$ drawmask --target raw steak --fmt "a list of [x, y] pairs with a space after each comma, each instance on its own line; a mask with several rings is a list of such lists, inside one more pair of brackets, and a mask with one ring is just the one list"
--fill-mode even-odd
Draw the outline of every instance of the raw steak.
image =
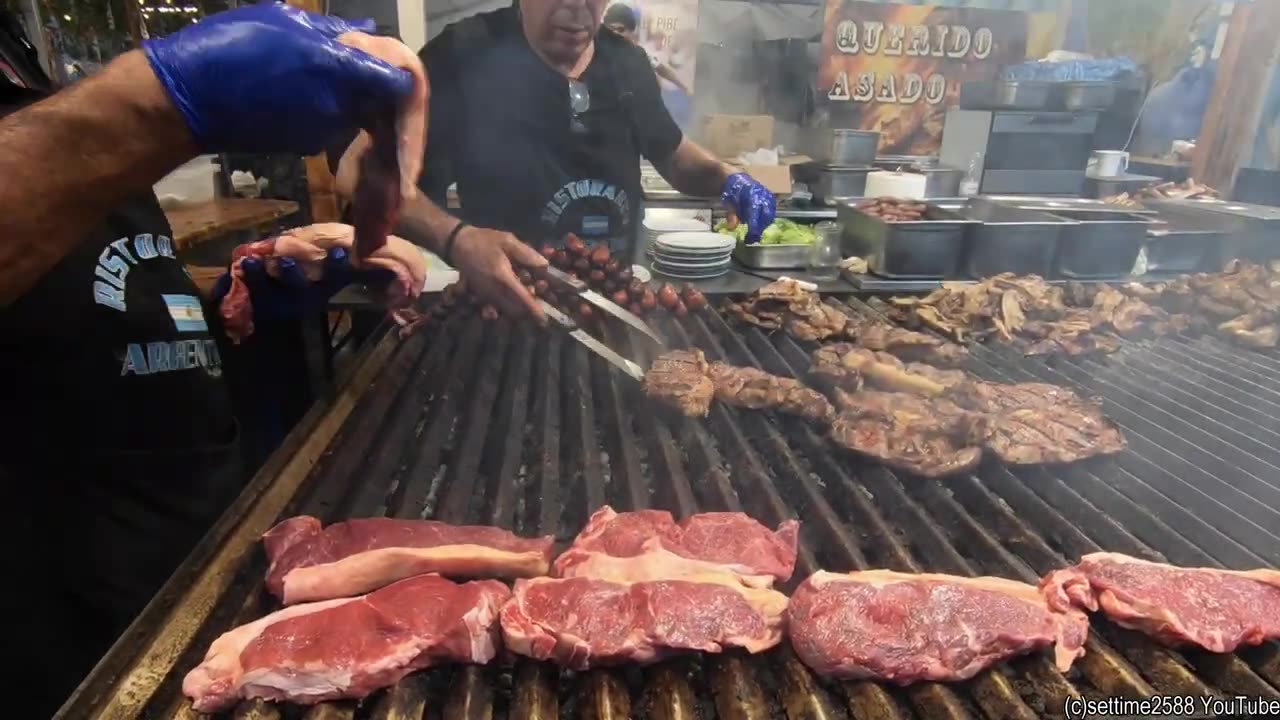
[[432, 572], [460, 578], [507, 578], [540, 576], [547, 573], [552, 555], [552, 536], [526, 540], [500, 528], [487, 526], [459, 526], [433, 521], [384, 518], [355, 519], [324, 526], [315, 517], [299, 516], [281, 522], [264, 534], [263, 540], [269, 563], [266, 587], [285, 604], [354, 596], [411, 576]]
[[1056, 665], [1065, 672], [1082, 653], [1089, 625], [1085, 614], [1067, 606], [1063, 611], [1053, 610], [1033, 585], [995, 577], [970, 578], [936, 574], [913, 574], [876, 570], [846, 574], [818, 571], [795, 590], [788, 612], [788, 627], [794, 649], [804, 663], [821, 675], [849, 679], [876, 679], [904, 685], [919, 681], [950, 681], [967, 679], [996, 662], [1055, 644]]
[[[233, 249], [229, 272], [230, 287], [220, 302], [219, 310], [228, 337], [237, 345], [255, 331], [252, 301], [243, 266], [244, 261], [251, 258], [263, 261], [268, 277], [280, 278], [283, 262], [287, 260], [296, 264], [307, 281], [316, 282], [323, 278], [328, 254], [333, 248], [352, 249], [356, 232], [352, 226], [338, 223], [318, 223], [284, 231], [280, 235], [264, 240], [240, 245]], [[385, 239], [385, 245], [364, 260], [367, 267], [387, 270], [396, 278], [380, 290], [379, 300], [394, 309], [406, 306], [420, 293], [425, 283], [427, 267], [426, 258], [415, 245], [395, 236]]]
[[394, 683], [412, 671], [447, 662], [486, 663], [496, 655], [499, 612], [511, 593], [500, 581], [490, 580], [456, 584], [437, 575], [424, 575], [397, 582], [368, 595], [293, 606], [227, 632], [213, 642], [202, 663], [184, 678], [183, 691], [199, 712], [215, 712], [229, 707], [240, 699], [259, 698], [309, 704], [337, 698], [360, 698]]
[[723, 572], [685, 579], [627, 583], [583, 577], [564, 579], [542, 578], [516, 581], [514, 595], [502, 609], [501, 620], [504, 642], [512, 652], [579, 670], [626, 663], [649, 663], [678, 651], [717, 652], [735, 646], [756, 654], [781, 642], [787, 597], [773, 590], [746, 588], [731, 575]]
[[1075, 606], [1093, 611], [1101, 609], [1115, 624], [1142, 632], [1169, 645], [1193, 644], [1213, 652], [1231, 653], [1240, 645], [1258, 645], [1268, 639], [1280, 638], [1280, 570], [1262, 569], [1244, 572], [1204, 568], [1183, 568], [1141, 560], [1117, 553], [1095, 553], [1084, 556], [1078, 565], [1051, 573], [1040, 584], [1050, 605], [1060, 608]]
[[377, 125], [371, 133], [372, 142], [370, 148], [360, 159], [359, 168], [360, 173], [352, 203], [352, 217], [355, 230], [355, 260], [359, 263], [385, 245], [398, 220], [402, 201], [396, 129], [390, 120]]
[[740, 576], [749, 586], [770, 587], [775, 578], [786, 581], [793, 572], [797, 554], [798, 520], [787, 520], [774, 532], [741, 512], [715, 512], [695, 514], [678, 523], [668, 511], [652, 510], [618, 513], [607, 505], [595, 512], [569, 548], [555, 561], [554, 572], [559, 577], [596, 577], [627, 581], [682, 577], [708, 572], [728, 572]]

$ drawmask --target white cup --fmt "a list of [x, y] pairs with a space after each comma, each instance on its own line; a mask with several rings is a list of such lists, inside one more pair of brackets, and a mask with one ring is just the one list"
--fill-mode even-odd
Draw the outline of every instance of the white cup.
[[1095, 176], [1100, 177], [1115, 177], [1124, 174], [1127, 170], [1129, 159], [1129, 153], [1124, 151], [1110, 150], [1098, 150], [1093, 153], [1095, 164]]

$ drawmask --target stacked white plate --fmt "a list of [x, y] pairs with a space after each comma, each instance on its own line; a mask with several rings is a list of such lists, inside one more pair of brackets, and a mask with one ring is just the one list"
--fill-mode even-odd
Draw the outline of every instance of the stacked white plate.
[[698, 231], [710, 231], [709, 223], [694, 217], [670, 215], [653, 215], [657, 210], [646, 211], [646, 216], [642, 222], [642, 235], [641, 239], [647, 252], [651, 252], [654, 241], [662, 234], [675, 232]]
[[735, 238], [710, 231], [684, 231], [660, 234], [653, 244], [653, 269], [660, 274], [681, 279], [704, 279], [717, 277], [726, 273], [730, 266], [731, 256], [736, 244]]

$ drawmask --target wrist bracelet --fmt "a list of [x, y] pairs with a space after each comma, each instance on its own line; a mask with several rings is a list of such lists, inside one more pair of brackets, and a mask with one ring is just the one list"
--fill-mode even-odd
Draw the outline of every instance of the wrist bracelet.
[[443, 249], [442, 258], [446, 263], [452, 265], [452, 251], [458, 234], [465, 228], [470, 226], [466, 221], [459, 221], [448, 235]]

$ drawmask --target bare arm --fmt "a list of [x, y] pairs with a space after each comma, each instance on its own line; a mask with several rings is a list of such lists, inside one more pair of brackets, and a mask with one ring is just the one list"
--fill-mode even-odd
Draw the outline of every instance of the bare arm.
[[30, 288], [92, 231], [112, 209], [146, 189], [198, 151], [185, 124], [171, 103], [140, 50], [123, 54], [98, 74], [52, 97], [0, 120], [0, 229], [0, 306], [8, 306]]
[[688, 89], [681, 80], [676, 72], [669, 66], [664, 63], [659, 63], [655, 68], [656, 74], [661, 78], [670, 82], [686, 94], [690, 94]]
[[681, 141], [669, 160], [657, 167], [661, 174], [674, 188], [684, 194], [699, 197], [718, 197], [727, 178], [734, 172], [728, 165], [717, 159], [704, 149], [686, 137]]

